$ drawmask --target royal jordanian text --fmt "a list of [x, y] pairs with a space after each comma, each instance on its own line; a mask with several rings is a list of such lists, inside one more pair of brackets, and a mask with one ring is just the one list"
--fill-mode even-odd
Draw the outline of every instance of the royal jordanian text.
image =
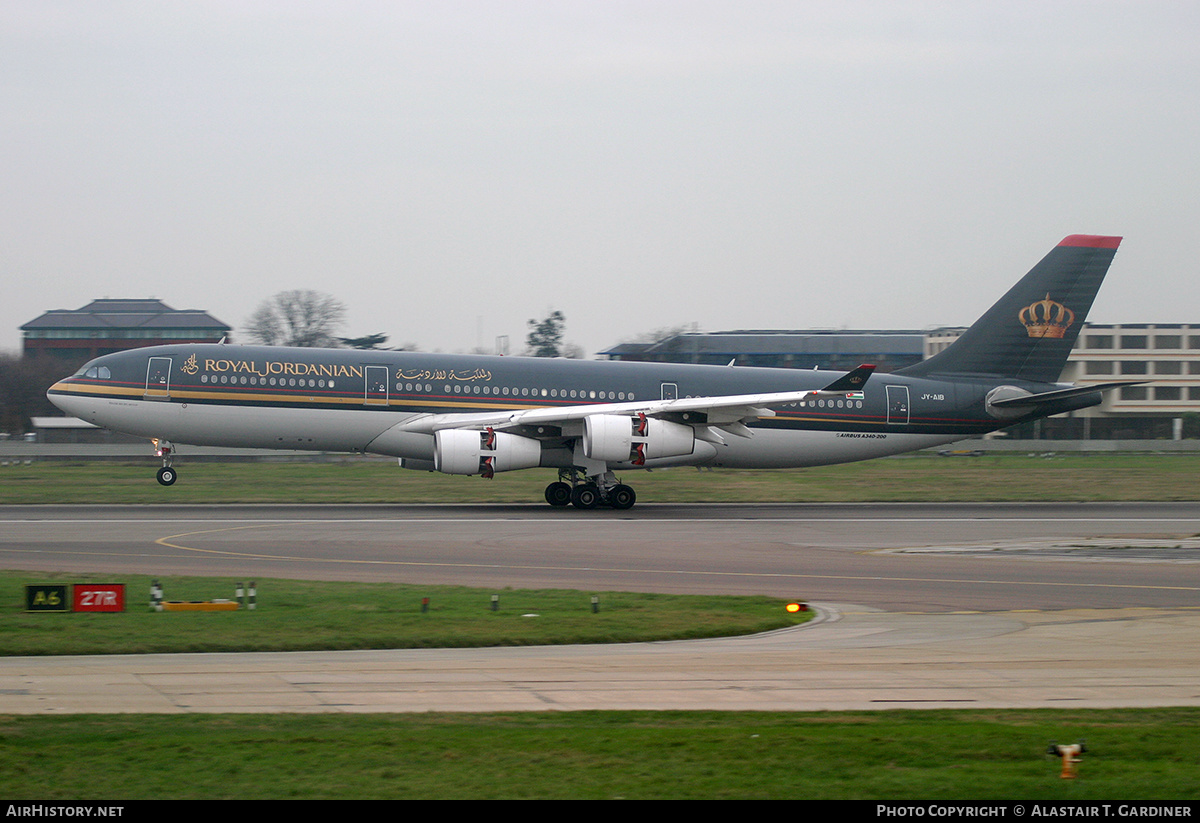
[[338, 377], [362, 377], [362, 369], [357, 366], [271, 361], [260, 363], [255, 361], [220, 359], [205, 359], [203, 369], [208, 372], [224, 372], [254, 374], [260, 376], [282, 375], [293, 376]]

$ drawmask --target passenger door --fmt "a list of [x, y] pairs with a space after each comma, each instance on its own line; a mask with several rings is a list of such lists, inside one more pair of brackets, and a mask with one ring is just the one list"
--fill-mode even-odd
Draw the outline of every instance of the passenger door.
[[150, 357], [148, 364], [144, 398], [151, 400], [170, 400], [170, 389], [172, 358], [168, 357]]

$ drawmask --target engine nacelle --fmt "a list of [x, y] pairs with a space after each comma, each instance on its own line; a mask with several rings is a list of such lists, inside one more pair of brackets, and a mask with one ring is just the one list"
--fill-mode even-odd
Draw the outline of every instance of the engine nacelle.
[[625, 416], [611, 415], [592, 415], [585, 418], [584, 423], [583, 449], [586, 456], [593, 460], [616, 463], [629, 461], [632, 445], [633, 419]]
[[682, 456], [692, 454], [695, 446], [695, 430], [690, 426], [640, 415], [634, 418], [617, 415], [592, 415], [585, 419], [583, 445], [584, 453], [588, 458], [609, 463], [632, 463], [639, 466], [649, 459]]
[[437, 471], [452, 474], [470, 475], [479, 474], [489, 478], [496, 472], [538, 467], [541, 457], [541, 443], [536, 440], [502, 432], [451, 429], [435, 432], [434, 465]]

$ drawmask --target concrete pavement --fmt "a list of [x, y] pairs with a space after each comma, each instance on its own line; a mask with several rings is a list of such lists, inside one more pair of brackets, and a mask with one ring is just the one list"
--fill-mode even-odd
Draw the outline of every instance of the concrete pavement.
[[837, 710], [907, 708], [1078, 708], [1200, 705], [1200, 609], [1122, 609], [934, 614], [908, 614], [876, 611], [848, 605], [821, 604], [816, 624], [747, 638], [613, 645], [437, 650], [0, 658], [0, 714], [114, 713], [523, 711], [606, 709], [691, 710]]

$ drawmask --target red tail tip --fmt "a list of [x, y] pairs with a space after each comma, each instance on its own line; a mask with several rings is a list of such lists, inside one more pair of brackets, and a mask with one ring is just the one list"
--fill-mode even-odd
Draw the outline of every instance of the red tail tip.
[[1058, 244], [1059, 246], [1082, 247], [1086, 247], [1106, 249], [1117, 249], [1123, 237], [1084, 235], [1072, 235], [1065, 238]]

